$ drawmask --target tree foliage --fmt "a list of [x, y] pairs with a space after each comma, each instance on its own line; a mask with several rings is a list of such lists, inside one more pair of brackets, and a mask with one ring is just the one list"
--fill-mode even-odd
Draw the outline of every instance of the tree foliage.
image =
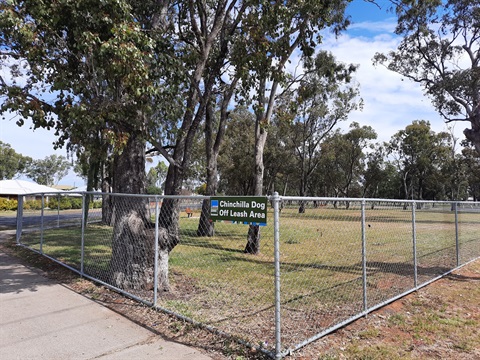
[[345, 65], [337, 62], [333, 55], [322, 51], [317, 54], [315, 58], [308, 58], [304, 60], [305, 76], [298, 82], [298, 87], [295, 91], [286, 93], [287, 98], [284, 107], [287, 111], [280, 108], [276, 113], [289, 135], [286, 139], [287, 145], [291, 150], [291, 154], [296, 160], [294, 169], [300, 173], [299, 196], [313, 195], [307, 193], [312, 175], [319, 163], [320, 157], [318, 153], [323, 140], [340, 121], [345, 121], [348, 117], [350, 112], [357, 109], [361, 106], [361, 102], [358, 98], [359, 94], [358, 87], [352, 83], [352, 76], [357, 68], [353, 65]]
[[480, 154], [480, 12], [480, 8], [477, 1], [465, 0], [458, 0], [440, 1], [436, 0], [418, 1], [393, 1], [396, 6], [398, 16], [398, 25], [395, 32], [404, 37], [397, 50], [386, 54], [375, 54], [375, 62], [383, 64], [389, 69], [402, 75], [411, 80], [420, 84], [431, 99], [434, 106], [447, 122], [458, 121], [465, 121], [470, 122], [471, 127], [464, 130], [465, 135], [475, 146]]
[[385, 145], [377, 144], [374, 147], [373, 151], [367, 153], [365, 158], [366, 166], [361, 178], [362, 196], [372, 198], [400, 198], [401, 194], [399, 190], [401, 189], [401, 182], [394, 165], [389, 161]]
[[449, 134], [443, 132], [437, 134], [431, 130], [430, 123], [422, 120], [420, 121], [414, 121], [403, 130], [398, 131], [392, 138], [389, 144], [389, 151], [393, 155], [403, 182], [403, 193], [406, 198], [418, 199], [421, 200], [426, 198], [433, 199], [440, 197], [443, 190], [438, 186], [445, 182], [441, 181], [442, 171], [442, 166], [447, 163], [451, 147]]
[[[285, 66], [295, 51], [302, 57], [308, 58], [315, 54], [315, 49], [322, 41], [322, 31], [329, 29], [338, 34], [341, 30], [345, 29], [349, 22], [345, 15], [345, 10], [349, 0], [331, 0], [329, 1], [320, 1], [292, 2], [288, 3], [263, 1], [257, 6], [249, 11], [242, 23], [244, 27], [243, 37], [234, 45], [232, 60], [240, 73], [243, 95], [251, 101], [255, 117], [254, 189], [253, 195], [262, 195], [264, 190], [263, 181], [265, 168], [263, 158], [265, 146], [277, 99], [277, 92], [281, 86], [285, 84], [289, 77], [285, 70]], [[260, 249], [260, 230], [258, 226], [250, 226], [245, 253], [257, 254]]]
[[334, 189], [336, 196], [352, 197], [360, 195], [360, 179], [363, 174], [366, 164], [365, 165], [366, 154], [363, 149], [370, 147], [372, 141], [376, 139], [377, 135], [373, 128], [369, 126], [361, 126], [354, 121], [350, 126], [350, 130], [344, 134], [337, 131], [325, 141], [322, 147], [322, 155], [328, 167], [326, 170], [328, 175], [328, 184]]
[[[4, 65], [11, 69], [11, 78], [1, 78], [0, 96], [4, 99], [1, 106], [1, 112], [12, 111], [19, 115], [18, 124], [22, 125], [25, 118], [31, 118], [35, 128], [42, 127], [55, 130], [57, 137], [56, 147], [66, 145], [79, 156], [89, 170], [89, 182], [98, 182], [97, 176], [109, 155], [120, 156], [128, 144], [128, 134], [145, 133], [146, 118], [152, 98], [160, 92], [153, 85], [155, 62], [163, 53], [159, 50], [159, 57], [153, 57], [153, 51], [158, 44], [144, 31], [138, 17], [132, 11], [137, 2], [115, 1], [75, 1], [42, 2], [28, 1], [2, 2], [0, 20], [2, 35], [0, 39]], [[141, 173], [136, 175], [140, 186], [130, 189], [121, 186], [117, 191], [140, 191], [144, 183]], [[141, 142], [143, 137], [135, 137]]]
[[34, 181], [38, 183], [43, 185], [50, 186], [58, 184], [60, 180], [66, 176], [71, 166], [70, 162], [63, 156], [54, 155], [50, 155], [42, 160], [33, 160], [31, 164], [26, 171], [26, 175]]
[[[289, 183], [295, 183], [298, 192], [322, 195], [325, 189], [334, 189], [337, 195], [361, 194], [361, 189], [381, 189], [377, 182], [381, 174], [391, 174], [392, 167], [378, 155], [367, 156], [361, 148], [374, 138], [373, 130], [356, 126], [347, 134], [339, 133], [324, 146], [325, 156], [317, 151], [323, 135], [355, 107], [356, 90], [338, 85], [347, 82], [355, 67], [338, 64], [325, 53], [314, 54], [327, 27], [337, 33], [349, 25], [344, 12], [349, 0], [283, 2], [232, 0], [199, 1], [117, 0], [63, 0], [53, 1], [14, 0], [0, 3], [0, 49], [3, 67], [9, 67], [11, 76], [0, 77], [0, 112], [17, 112], [20, 126], [25, 118], [33, 118], [34, 127], [53, 129], [59, 138], [55, 146], [66, 145], [79, 159], [89, 185], [118, 192], [144, 193], [147, 185], [158, 184], [158, 174], [145, 175], [145, 150], [162, 155], [168, 164], [163, 182], [166, 195], [178, 195], [187, 180], [206, 176], [206, 193], [215, 194], [217, 186], [226, 193], [262, 195], [280, 181], [284, 190]], [[127, 210], [106, 196], [104, 213], [116, 208], [113, 242], [115, 254], [127, 253], [138, 262], [130, 274], [122, 273], [120, 262], [112, 265], [117, 286], [130, 286], [147, 265], [142, 259], [154, 257], [135, 246], [152, 243], [152, 235], [144, 204], [135, 204], [137, 210]], [[160, 289], [168, 289], [168, 253], [179, 243], [178, 201], [167, 199], [161, 204], [159, 246]], [[279, 108], [279, 91], [297, 86], [285, 67], [294, 53], [303, 59], [308, 75], [304, 78], [294, 101], [302, 116], [297, 116], [295, 132], [276, 127], [285, 109]], [[326, 173], [309, 182], [308, 177], [297, 177], [293, 169], [296, 165], [287, 145], [291, 140], [288, 136], [302, 133], [309, 134], [294, 146], [303, 143], [312, 161], [304, 173], [318, 171], [319, 155]], [[251, 228], [246, 252], [259, 252], [259, 229]], [[271, 140], [275, 146], [265, 150], [269, 132], [280, 138]], [[439, 109], [450, 116], [456, 109], [451, 101], [450, 108]], [[196, 169], [205, 162], [208, 172], [200, 175]], [[337, 174], [343, 183], [333, 186], [332, 174]], [[233, 98], [240, 106], [229, 114]], [[205, 145], [205, 155], [200, 156], [201, 145]], [[432, 94], [445, 94], [451, 93], [432, 90]], [[223, 134], [229, 137], [221, 147]], [[137, 243], [126, 239], [130, 233]], [[407, 25], [408, 16], [401, 22]], [[462, 91], [469, 94], [465, 85]]]
[[[114, 192], [145, 193], [145, 148], [148, 143], [170, 163], [165, 182], [165, 195], [179, 194], [192, 162], [194, 143], [201, 124], [211, 110], [212, 98], [227, 87], [233, 92], [237, 80], [243, 90], [237, 97], [255, 105], [258, 133], [269, 123], [278, 86], [285, 78], [285, 65], [292, 53], [298, 49], [304, 56], [311, 56], [316, 45], [321, 39], [321, 31], [329, 26], [337, 30], [346, 26], [344, 15], [346, 0], [313, 1], [289, 3], [235, 0], [198, 1], [116, 0], [94, 1], [89, 0], [44, 2], [30, 0], [0, 3], [0, 51], [11, 70], [12, 79], [2, 78], [0, 84], [1, 112], [13, 111], [20, 115], [19, 124], [27, 117], [32, 118], [35, 127], [53, 128], [58, 136], [57, 147], [65, 144], [78, 154], [88, 154], [82, 163], [90, 170], [89, 183], [95, 183], [102, 169], [106, 169]], [[160, 241], [160, 268], [165, 270], [169, 253], [178, 243], [178, 203], [167, 199], [163, 203], [159, 217], [163, 231]], [[130, 251], [122, 237], [131, 232], [147, 243], [149, 234], [139, 224], [146, 222], [145, 214], [125, 211], [117, 214], [113, 242], [115, 251]], [[255, 194], [262, 194], [263, 164], [260, 163], [266, 138], [264, 130], [257, 151]], [[123, 275], [114, 270], [120, 286], [130, 286], [135, 274]], [[128, 229], [129, 219], [135, 218], [136, 229]], [[252, 97], [252, 88], [262, 95]], [[106, 160], [113, 157], [112, 167]], [[266, 107], [265, 96], [270, 98]]]
[[18, 153], [8, 144], [0, 141], [0, 180], [7, 180], [12, 179], [16, 176], [21, 174], [25, 172], [32, 160], [30, 157], [26, 157]]
[[231, 121], [229, 121], [226, 131], [226, 138], [222, 145], [219, 158], [219, 173], [220, 177], [219, 186], [219, 191], [227, 195], [251, 195], [253, 191], [254, 181], [253, 177], [254, 157], [254, 135], [255, 119], [253, 114], [244, 107], [238, 107], [231, 114]]
[[167, 171], [168, 168], [166, 164], [160, 161], [156, 166], [150, 168], [149, 172], [147, 174], [147, 194], [162, 194], [162, 185], [165, 180]]

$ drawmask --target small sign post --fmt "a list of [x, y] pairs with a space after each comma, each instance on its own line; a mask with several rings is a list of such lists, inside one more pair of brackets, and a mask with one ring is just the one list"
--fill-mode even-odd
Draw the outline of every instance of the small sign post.
[[267, 206], [268, 202], [266, 197], [211, 197], [210, 205], [211, 203], [210, 216], [212, 221], [229, 221], [253, 225], [266, 225], [267, 221]]

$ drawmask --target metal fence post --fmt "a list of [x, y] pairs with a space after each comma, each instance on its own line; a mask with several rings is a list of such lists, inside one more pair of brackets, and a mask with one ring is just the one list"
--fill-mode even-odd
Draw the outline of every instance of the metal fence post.
[[460, 253], [459, 234], [458, 214], [458, 203], [456, 202], [452, 205], [454, 205], [455, 215], [455, 231], [456, 251], [456, 266], [459, 267], [460, 265]]
[[281, 284], [280, 279], [280, 241], [279, 218], [279, 204], [280, 198], [278, 192], [275, 192], [273, 196], [274, 218], [274, 252], [275, 274], [275, 355], [276, 359], [281, 359], [282, 355], [281, 352], [281, 312], [281, 293], [280, 288]]
[[363, 309], [365, 312], [368, 308], [367, 297], [367, 263], [366, 259], [367, 255], [366, 250], [366, 239], [365, 222], [366, 224], [365, 217], [365, 199], [363, 199], [361, 203], [361, 216], [362, 238], [362, 269], [363, 291]]
[[17, 198], [17, 218], [16, 237], [16, 241], [17, 245], [19, 245], [22, 232], [23, 218], [23, 197], [24, 196], [20, 195]]
[[159, 215], [159, 205], [158, 198], [159, 197], [155, 196], [155, 235], [154, 254], [155, 258], [154, 259], [154, 294], [153, 307], [157, 306], [157, 299], [158, 293], [157, 295], [158, 283], [158, 245], [159, 227], [159, 223], [158, 219]]
[[44, 233], [44, 195], [42, 192], [41, 197], [41, 223], [40, 246], [40, 253], [44, 254], [43, 253], [43, 249]]
[[81, 255], [80, 268], [80, 272], [83, 277], [84, 273], [84, 268], [85, 238], [85, 233], [86, 213], [86, 208], [85, 210], [86, 204], [86, 198], [85, 193], [82, 193], [82, 211], [81, 238]]
[[60, 195], [57, 195], [57, 228], [60, 228]]
[[417, 260], [417, 254], [416, 233], [416, 209], [415, 211], [416, 206], [415, 202], [412, 202], [412, 244], [413, 248], [414, 276], [414, 288], [417, 289], [418, 287], [418, 272], [417, 265], [418, 267]]

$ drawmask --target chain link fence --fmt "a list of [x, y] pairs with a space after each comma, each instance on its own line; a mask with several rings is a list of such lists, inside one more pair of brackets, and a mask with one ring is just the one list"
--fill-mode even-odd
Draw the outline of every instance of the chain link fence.
[[480, 256], [480, 204], [471, 202], [398, 201], [371, 199], [307, 198], [270, 196], [266, 225], [259, 227], [260, 252], [254, 255], [245, 253], [249, 226], [229, 221], [211, 222], [209, 197], [139, 196], [120, 194], [78, 193], [56, 195], [36, 194], [41, 209], [29, 210], [24, 207], [25, 202], [20, 196], [17, 223], [17, 242], [61, 263], [82, 275], [145, 303], [187, 320], [228, 335], [273, 357], [280, 358], [358, 318], [425, 285]]

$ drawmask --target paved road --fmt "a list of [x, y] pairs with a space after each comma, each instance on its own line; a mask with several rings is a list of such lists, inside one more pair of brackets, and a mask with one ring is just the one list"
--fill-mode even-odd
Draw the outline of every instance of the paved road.
[[[55, 214], [48, 213], [44, 214], [44, 218], [43, 220], [44, 224], [49, 223], [53, 223], [58, 221], [63, 222], [69, 222], [78, 221], [80, 224], [82, 216], [81, 209], [77, 211], [63, 212], [59, 214], [55, 213]], [[22, 227], [31, 227], [40, 226], [42, 220], [41, 219], [40, 213], [34, 215], [24, 214], [22, 222]], [[16, 228], [17, 217], [11, 216], [0, 216], [0, 227], [5, 228], [7, 227], [12, 228]]]

